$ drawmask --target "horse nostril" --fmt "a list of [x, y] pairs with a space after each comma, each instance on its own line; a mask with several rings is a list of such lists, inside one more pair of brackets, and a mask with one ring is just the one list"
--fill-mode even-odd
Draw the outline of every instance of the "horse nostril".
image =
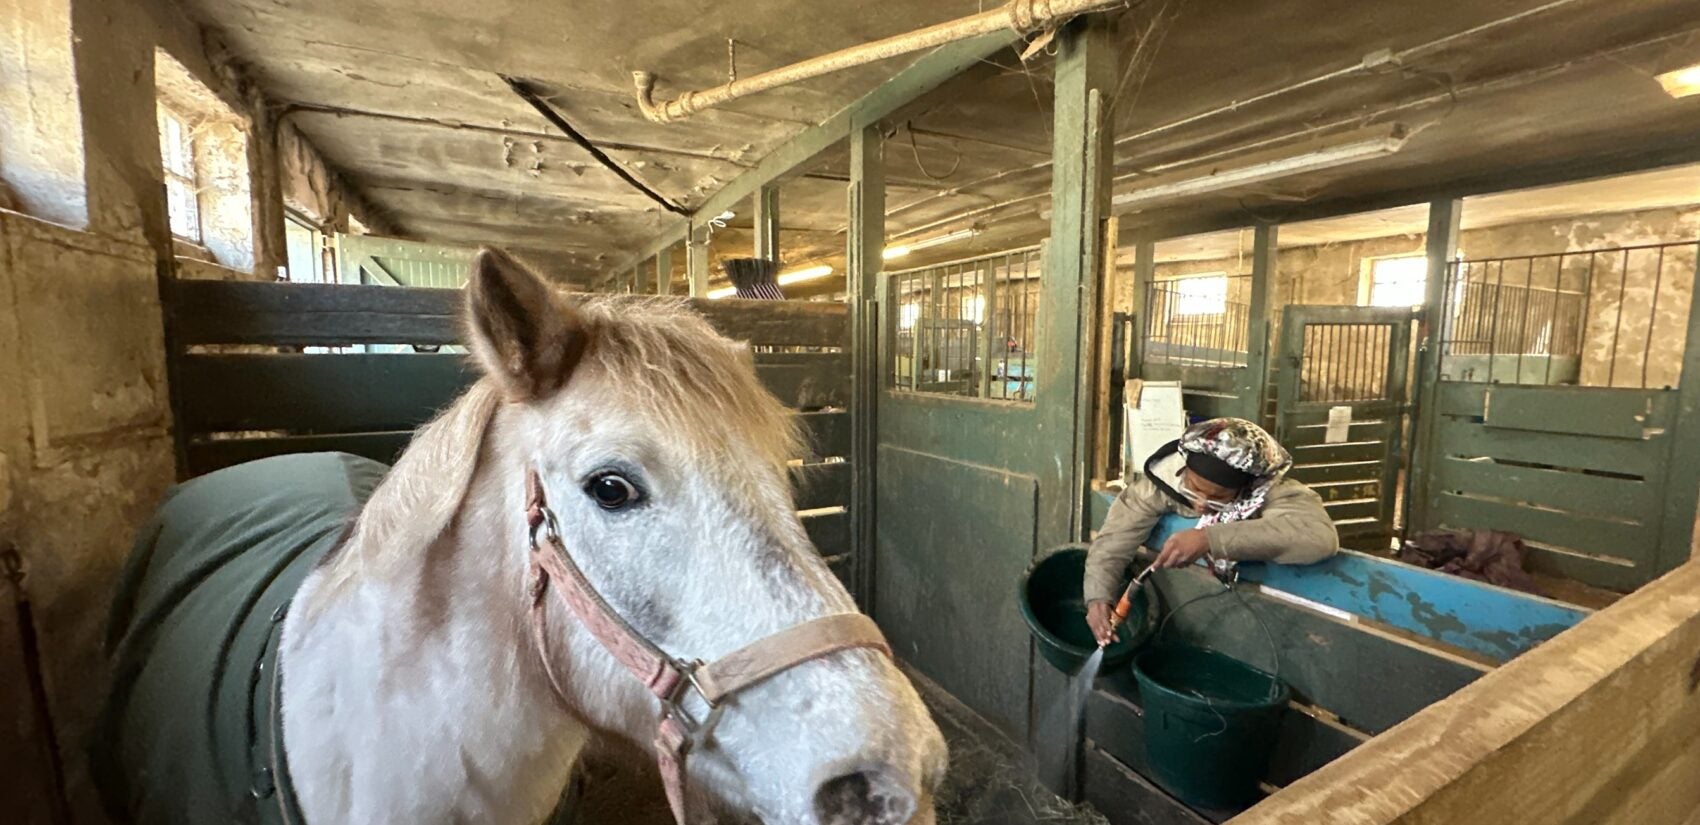
[[859, 771], [834, 778], [821, 784], [814, 797], [814, 807], [818, 825], [902, 825], [911, 819], [917, 804], [915, 794], [902, 784], [894, 781], [884, 771]]

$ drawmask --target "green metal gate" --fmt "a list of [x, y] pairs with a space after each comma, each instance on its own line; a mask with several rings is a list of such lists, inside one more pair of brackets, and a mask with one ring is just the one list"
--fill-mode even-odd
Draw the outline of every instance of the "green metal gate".
[[1290, 475], [1320, 493], [1346, 547], [1387, 550], [1394, 527], [1407, 424], [1410, 345], [1414, 314], [1409, 308], [1292, 305], [1284, 309], [1276, 378], [1279, 402], [1275, 418], [1277, 439], [1292, 453], [1295, 463]]

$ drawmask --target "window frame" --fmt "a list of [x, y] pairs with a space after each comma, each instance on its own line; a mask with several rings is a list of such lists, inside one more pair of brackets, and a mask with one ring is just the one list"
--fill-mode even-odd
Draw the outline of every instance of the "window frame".
[[[167, 191], [168, 224], [173, 237], [199, 246], [203, 244], [204, 228], [202, 221], [200, 197], [199, 167], [194, 130], [189, 119], [176, 110], [162, 103], [156, 103], [156, 126], [160, 143], [162, 179]], [[182, 234], [178, 225], [178, 210], [172, 209], [177, 199], [173, 193], [174, 184], [187, 192], [186, 202], [194, 211], [185, 220], [193, 234]], [[174, 167], [172, 161], [174, 156], [185, 162], [187, 171]], [[171, 141], [167, 125], [174, 127], [179, 140]]]
[[[1229, 296], [1230, 279], [1227, 271], [1191, 273], [1166, 280], [1173, 285], [1176, 302], [1172, 316], [1193, 319], [1207, 319], [1213, 317], [1226, 316]], [[1220, 295], [1188, 294], [1183, 284], [1187, 282], [1212, 282], [1220, 285]], [[1202, 310], [1189, 306], [1189, 301], [1203, 301], [1210, 302], [1213, 308]]]
[[[1428, 275], [1427, 254], [1423, 252], [1418, 252], [1365, 257], [1362, 261], [1358, 301], [1358, 306], [1392, 308], [1422, 306], [1425, 302]], [[1409, 261], [1420, 262], [1421, 278], [1419, 282], [1418, 299], [1413, 303], [1380, 304], [1375, 302], [1377, 282], [1376, 272], [1377, 268], [1390, 261]]]

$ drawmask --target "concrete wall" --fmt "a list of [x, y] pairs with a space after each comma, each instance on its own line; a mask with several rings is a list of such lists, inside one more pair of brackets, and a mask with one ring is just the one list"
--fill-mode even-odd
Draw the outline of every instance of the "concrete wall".
[[[31, 29], [28, 74], [18, 75], [18, 41], [0, 46], [0, 180], [11, 193], [0, 213], [0, 567], [13, 547], [25, 573], [20, 592], [0, 577], [0, 792], [7, 823], [59, 823], [55, 799], [66, 799], [72, 823], [104, 822], [85, 772], [83, 746], [106, 681], [98, 641], [115, 578], [135, 535], [175, 476], [157, 273], [173, 249], [167, 223], [155, 115], [155, 49], [162, 49], [231, 108], [246, 146], [246, 165], [216, 170], [226, 196], [242, 196], [241, 173], [251, 200], [249, 247], [223, 250], [236, 269], [179, 263], [184, 277], [271, 277], [285, 258], [282, 215], [284, 193], [341, 230], [354, 215], [369, 225], [385, 225], [292, 129], [280, 139], [269, 107], [218, 48], [168, 0], [0, 0], [0, 39]], [[21, 595], [29, 602], [38, 657], [32, 665], [16, 605]], [[61, 55], [35, 35], [69, 23]], [[60, 779], [45, 755], [56, 751], [64, 764]], [[31, 695], [34, 680], [45, 690], [45, 709]], [[225, 237], [241, 239], [243, 226], [225, 226]], [[69, 73], [51, 73], [57, 57]]]

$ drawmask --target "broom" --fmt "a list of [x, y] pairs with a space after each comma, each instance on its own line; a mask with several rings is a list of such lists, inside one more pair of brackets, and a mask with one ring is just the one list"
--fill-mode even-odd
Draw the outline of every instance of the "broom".
[[774, 261], [760, 258], [726, 259], [723, 263], [724, 271], [732, 282], [738, 298], [761, 300], [786, 300], [776, 280], [777, 265]]

